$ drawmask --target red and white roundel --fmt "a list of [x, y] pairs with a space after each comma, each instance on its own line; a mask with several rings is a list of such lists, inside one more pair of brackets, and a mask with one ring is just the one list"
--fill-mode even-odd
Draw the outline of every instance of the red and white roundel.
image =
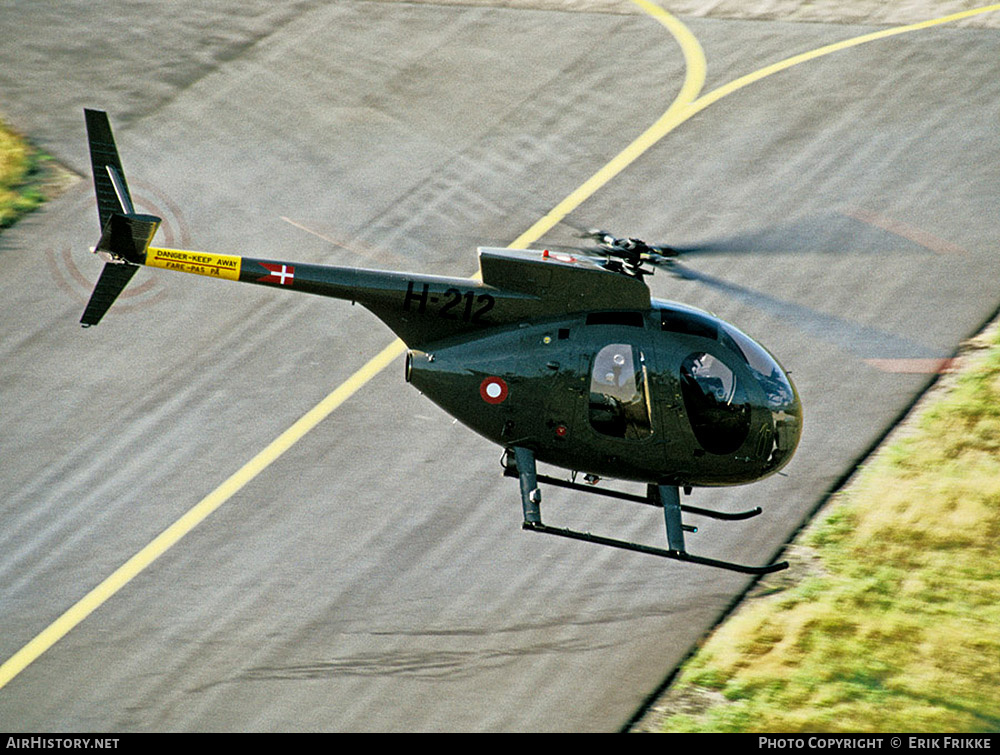
[[483, 400], [490, 404], [500, 404], [508, 397], [508, 387], [505, 381], [498, 377], [491, 376], [484, 379], [480, 386], [480, 394]]

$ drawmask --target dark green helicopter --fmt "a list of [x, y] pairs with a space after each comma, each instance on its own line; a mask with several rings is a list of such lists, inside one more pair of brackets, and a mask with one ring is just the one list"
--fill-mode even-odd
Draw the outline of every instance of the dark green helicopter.
[[[757, 567], [695, 556], [685, 549], [682, 511], [723, 520], [745, 519], [761, 513], [760, 507], [734, 514], [680, 505], [680, 488], [745, 484], [762, 479], [782, 469], [796, 450], [803, 420], [799, 396], [785, 372], [766, 350], [733, 326], [705, 312], [676, 303], [651, 299], [644, 264], [668, 263], [673, 251], [598, 231], [590, 232], [603, 259], [565, 252], [479, 248], [481, 276], [471, 279], [295, 263], [150, 246], [161, 218], [135, 212], [106, 112], [85, 110], [102, 236], [95, 250], [107, 261], [81, 320], [84, 328], [97, 324], [141, 264], [360, 302], [394, 331], [407, 346], [405, 379], [460, 421], [504, 448], [504, 474], [519, 478], [525, 529], [751, 574], [763, 574], [788, 567], [786, 561]], [[666, 518], [667, 550], [542, 524], [540, 483], [662, 507]], [[646, 483], [646, 496], [595, 488], [592, 484], [605, 477]], [[537, 473], [537, 460], [573, 471], [573, 482]], [[578, 472], [591, 484], [576, 483]]]

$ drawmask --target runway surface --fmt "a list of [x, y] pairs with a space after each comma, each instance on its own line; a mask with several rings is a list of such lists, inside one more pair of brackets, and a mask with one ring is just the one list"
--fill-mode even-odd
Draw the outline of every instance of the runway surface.
[[[401, 359], [364, 382], [352, 376], [393, 340], [372, 314], [340, 302], [144, 269], [99, 327], [83, 332], [77, 322], [102, 264], [86, 252], [98, 239], [82, 114], [84, 105], [109, 110], [133, 194], [142, 208], [165, 217], [158, 245], [313, 262], [473, 275], [476, 245], [509, 245], [670, 109], [691, 69], [690, 50], [652, 16], [344, 0], [333, 3], [132, 3], [115, 14], [84, 2], [16, 2], [0, 8], [0, 24], [20, 34], [0, 36], [0, 112], [85, 180], [0, 237], [5, 284], [0, 310], [0, 662], [12, 657], [338, 387], [353, 380], [358, 391], [205, 519], [0, 687], [0, 729], [16, 731], [607, 731], [621, 728], [748, 584], [743, 576], [521, 533], [517, 485], [500, 477], [500, 450], [463, 428], [404, 383]], [[941, 25], [860, 44], [782, 70], [710, 99], [575, 209], [568, 220], [675, 245], [718, 243], [718, 254], [689, 257], [681, 277], [660, 272], [650, 281], [653, 294], [710, 309], [759, 339], [790, 369], [806, 408], [804, 439], [786, 474], [750, 487], [694, 492], [691, 504], [734, 510], [761, 503], [766, 513], [746, 523], [701, 522], [688, 547], [700, 555], [760, 564], [770, 559], [933, 377], [934, 372], [998, 307], [1000, 39], [995, 31]], [[681, 18], [705, 54], [707, 76], [690, 102], [781, 60], [879, 30], [854, 26]], [[547, 490], [546, 521], [658, 545], [665, 539], [659, 515]], [[541, 241], [566, 244], [574, 231], [561, 223]]]

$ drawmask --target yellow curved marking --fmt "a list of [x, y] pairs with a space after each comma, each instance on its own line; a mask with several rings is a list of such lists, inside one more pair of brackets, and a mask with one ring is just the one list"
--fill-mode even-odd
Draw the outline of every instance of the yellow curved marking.
[[677, 127], [715, 102], [751, 84], [792, 67], [830, 54], [875, 41], [956, 21], [991, 11], [1000, 10], [1000, 4], [973, 9], [926, 21], [887, 29], [821, 47], [812, 51], [793, 56], [739, 78], [696, 99], [684, 101], [684, 94], [694, 87], [691, 78], [700, 77], [697, 87], [698, 92], [704, 83], [705, 69], [704, 56], [697, 41], [686, 28], [649, 0], [631, 0], [666, 26], [680, 43], [688, 65], [688, 80], [676, 102], [647, 130], [579, 188], [560, 203], [513, 243], [514, 247], [530, 244], [554, 226], [652, 146]]
[[[405, 346], [397, 339], [383, 350], [228, 479], [103, 581], [3, 664], [0, 668], [0, 689], [125, 585], [222, 505], [403, 353]], [[681, 23], [647, 0], [632, 0], [669, 29], [681, 45], [688, 67], [685, 83], [676, 100], [658, 121], [583, 185], [511, 244], [516, 247], [532, 243], [668, 133], [692, 116], [722, 98], [754, 82], [803, 62], [860, 44], [965, 18], [1000, 9], [1000, 4], [976, 9], [921, 23], [884, 30], [792, 57], [738, 79], [694, 100], [704, 81], [704, 57], [699, 44]]]
[[961, 20], [988, 12], [1000, 10], [1000, 4], [994, 4], [922, 22], [886, 29], [824, 46], [808, 52], [793, 56], [739, 78], [710, 92], [691, 103], [679, 123], [684, 121], [725, 97], [751, 84], [792, 67], [833, 53], [876, 41]]
[[661, 8], [648, 0], [631, 0], [645, 12], [665, 26], [681, 47], [686, 67], [685, 80], [677, 97], [665, 113], [649, 128], [596, 173], [520, 236], [512, 242], [511, 247], [521, 248], [529, 245], [538, 239], [634, 161], [664, 136], [689, 117], [687, 110], [700, 92], [704, 84], [707, 67], [703, 50], [697, 39], [683, 24]]

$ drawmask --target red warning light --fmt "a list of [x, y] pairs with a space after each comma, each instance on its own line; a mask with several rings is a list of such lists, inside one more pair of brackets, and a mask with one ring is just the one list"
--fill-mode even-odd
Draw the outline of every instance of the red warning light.
[[542, 250], [542, 258], [548, 260], [553, 260], [565, 263], [576, 263], [576, 258], [571, 255], [553, 253], [547, 249]]

